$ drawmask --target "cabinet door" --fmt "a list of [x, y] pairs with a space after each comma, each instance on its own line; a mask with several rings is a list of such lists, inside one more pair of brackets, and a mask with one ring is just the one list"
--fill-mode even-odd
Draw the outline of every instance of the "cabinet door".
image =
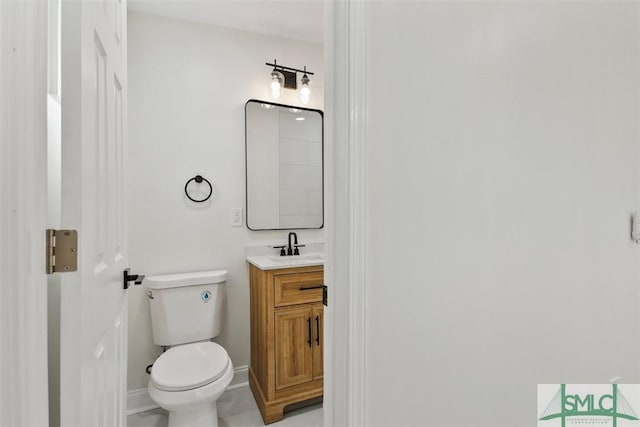
[[315, 305], [312, 310], [312, 317], [314, 334], [313, 349], [313, 380], [315, 380], [323, 378], [323, 351], [324, 347], [323, 342], [323, 305]]
[[308, 306], [302, 308], [290, 309], [280, 309], [275, 311], [275, 347], [276, 369], [276, 390], [281, 389], [311, 381], [313, 377], [313, 325], [312, 309]]

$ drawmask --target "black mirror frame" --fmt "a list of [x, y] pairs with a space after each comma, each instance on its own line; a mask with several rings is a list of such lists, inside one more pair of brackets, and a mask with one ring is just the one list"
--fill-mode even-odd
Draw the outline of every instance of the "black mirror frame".
[[[324, 181], [325, 173], [324, 142], [324, 114], [322, 110], [309, 108], [293, 105], [289, 105], [254, 99], [249, 99], [245, 104], [244, 111], [245, 109], [245, 223], [248, 229], [252, 231], [264, 231], [287, 230], [324, 229], [324, 214], [325, 204]], [[255, 103], [272, 105], [275, 107], [293, 108], [306, 111], [316, 112], [320, 114], [321, 120], [321, 124], [322, 168], [322, 224], [318, 227], [288, 228], [271, 228], [273, 229], [263, 228], [255, 229], [250, 227], [249, 222], [249, 211], [248, 188], [248, 161], [247, 126], [247, 106], [251, 103]]]

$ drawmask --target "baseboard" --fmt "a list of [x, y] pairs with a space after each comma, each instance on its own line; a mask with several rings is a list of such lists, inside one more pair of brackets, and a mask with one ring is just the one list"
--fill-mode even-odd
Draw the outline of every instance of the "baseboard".
[[[127, 415], [135, 414], [152, 410], [159, 407], [150, 397], [146, 388], [127, 391]], [[248, 366], [241, 366], [234, 369], [234, 376], [232, 381], [225, 391], [225, 393], [239, 388], [248, 387]]]
[[234, 369], [234, 376], [230, 385], [226, 388], [225, 392], [230, 391], [241, 388], [248, 387], [249, 383], [248, 382], [248, 366], [241, 366]]
[[159, 407], [150, 397], [146, 388], [141, 389], [137, 389], [128, 391], [127, 396], [127, 415], [135, 414], [155, 409]]

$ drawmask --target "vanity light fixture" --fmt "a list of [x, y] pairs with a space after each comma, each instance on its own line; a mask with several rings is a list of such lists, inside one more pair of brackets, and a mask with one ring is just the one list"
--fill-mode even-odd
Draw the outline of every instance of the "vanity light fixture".
[[271, 89], [271, 94], [274, 99], [279, 99], [281, 95], [281, 88], [297, 90], [297, 73], [302, 73], [301, 84], [300, 99], [303, 104], [307, 104], [309, 101], [311, 92], [309, 75], [313, 75], [314, 73], [307, 70], [305, 65], [304, 70], [278, 65], [276, 60], [272, 63], [264, 63], [268, 66], [273, 67], [271, 74], [271, 81], [270, 85]]

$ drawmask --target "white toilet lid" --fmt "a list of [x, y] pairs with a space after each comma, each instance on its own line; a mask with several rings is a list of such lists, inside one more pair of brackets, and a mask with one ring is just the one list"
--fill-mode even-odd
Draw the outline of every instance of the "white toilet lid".
[[160, 389], [168, 391], [179, 391], [197, 388], [210, 383], [222, 376], [229, 364], [229, 357], [224, 347], [212, 342], [198, 342], [170, 348], [157, 359], [153, 365], [151, 372], [151, 380]]

